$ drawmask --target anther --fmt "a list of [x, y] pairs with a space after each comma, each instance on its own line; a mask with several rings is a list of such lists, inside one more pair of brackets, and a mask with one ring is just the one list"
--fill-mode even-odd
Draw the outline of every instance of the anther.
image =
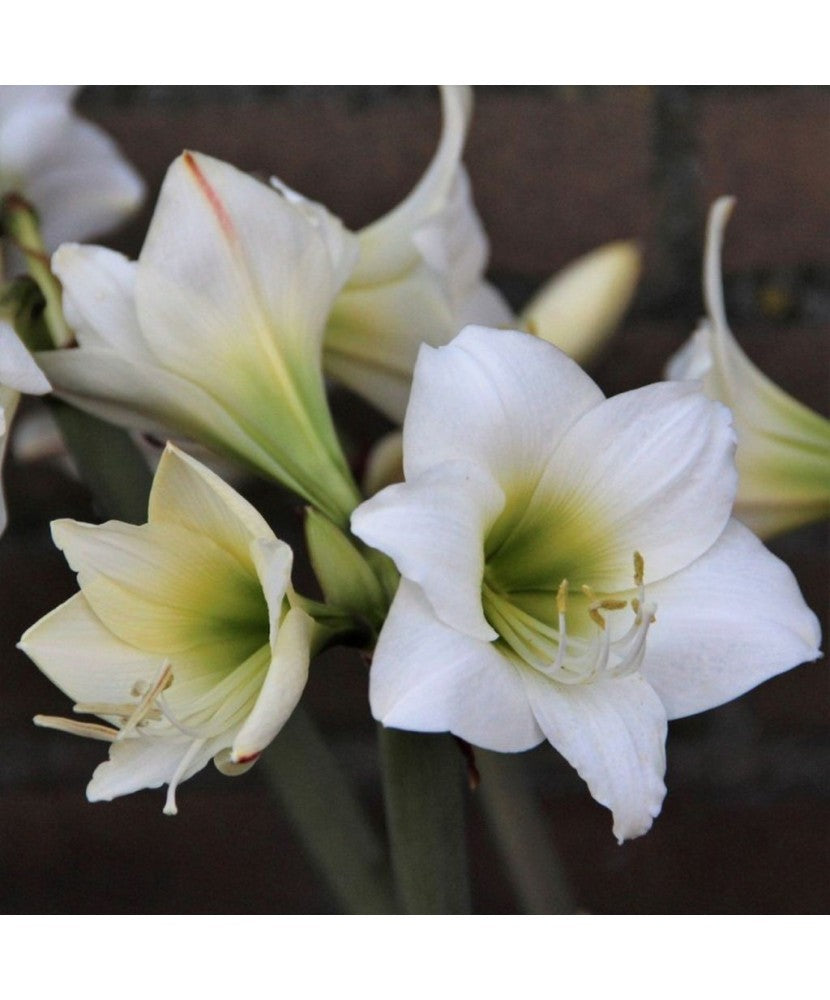
[[634, 566], [634, 581], [637, 586], [642, 586], [644, 582], [644, 560], [639, 551], [635, 551], [633, 556]]
[[113, 742], [119, 737], [119, 730], [102, 724], [86, 723], [67, 718], [38, 715], [32, 720], [36, 726], [103, 741], [108, 742]]
[[[122, 728], [119, 735], [119, 739], [123, 739], [139, 726], [150, 713], [155, 710], [155, 704], [160, 695], [173, 681], [172, 666], [169, 661], [165, 661], [155, 681], [145, 689], [134, 709]], [[133, 689], [134, 693], [140, 690], [139, 685], [145, 688], [144, 682], [137, 682]]]
[[564, 615], [567, 609], [568, 587], [568, 583], [567, 579], [563, 579], [558, 588], [556, 598], [557, 610], [559, 615]]

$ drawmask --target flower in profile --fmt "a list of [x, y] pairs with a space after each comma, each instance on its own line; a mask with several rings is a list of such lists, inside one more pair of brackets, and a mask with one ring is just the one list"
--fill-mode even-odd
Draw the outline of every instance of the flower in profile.
[[354, 511], [353, 533], [393, 558], [403, 577], [377, 645], [369, 678], [372, 714], [387, 726], [420, 731], [450, 731], [475, 745], [506, 752], [526, 750], [546, 738], [578, 770], [596, 800], [611, 809], [619, 841], [645, 833], [664, 800], [666, 721], [718, 705], [798, 663], [818, 657], [819, 628], [788, 569], [730, 514], [736, 483], [729, 412], [689, 383], [661, 383], [607, 399], [576, 364], [550, 345], [523, 333], [467, 327], [448, 347], [421, 349], [403, 431], [405, 483], [387, 487]]
[[75, 712], [99, 716], [103, 723], [38, 716], [36, 724], [109, 742], [110, 758], [96, 769], [86, 794], [91, 801], [106, 800], [141, 789], [169, 785], [165, 813], [176, 813], [175, 795], [178, 784], [204, 767], [212, 757], [222, 773], [237, 774], [251, 765], [282, 728], [299, 700], [306, 681], [313, 621], [300, 607], [291, 607], [291, 549], [276, 537], [258, 513], [214, 473], [169, 445], [154, 477], [147, 524], [138, 526], [112, 521], [97, 527], [66, 520], [53, 522], [53, 537], [78, 575], [80, 592], [35, 624], [21, 639], [20, 647], [75, 703]]
[[97, 126], [77, 116], [71, 105], [78, 88], [62, 86], [1, 86], [0, 91], [0, 197], [13, 192], [29, 201], [37, 210], [45, 243], [51, 251], [65, 240], [83, 240], [110, 230], [122, 222], [138, 208], [144, 196], [144, 182], [122, 156], [113, 140]]
[[[358, 393], [398, 424], [403, 420], [419, 345], [446, 345], [467, 323], [510, 328], [521, 325], [582, 361], [593, 355], [614, 329], [632, 300], [640, 269], [640, 253], [632, 242], [616, 241], [587, 254], [550, 279], [517, 319], [503, 297], [484, 277], [490, 246], [472, 199], [470, 181], [460, 161], [473, 109], [472, 91], [467, 87], [442, 87], [443, 124], [440, 142], [428, 169], [406, 199], [387, 214], [358, 233], [359, 257], [346, 285], [334, 304], [326, 332], [324, 361], [327, 373]], [[310, 210], [325, 212], [321, 207], [306, 202]]]
[[325, 371], [365, 398], [399, 424], [403, 419], [419, 344], [446, 344], [466, 323], [484, 323], [494, 326], [514, 324], [511, 310], [496, 289], [483, 279], [489, 251], [488, 241], [472, 200], [469, 179], [460, 162], [472, 112], [472, 93], [469, 87], [442, 87], [441, 92], [443, 122], [440, 143], [428, 168], [410, 194], [394, 209], [358, 233], [358, 260], [328, 319], [325, 343]]
[[749, 360], [733, 337], [725, 314], [721, 270], [721, 252], [725, 228], [734, 204], [733, 198], [722, 198], [713, 203], [708, 222], [704, 268], [704, 294], [708, 315], [693, 335], [667, 365], [668, 379], [700, 379], [707, 394], [732, 408], [738, 439], [736, 461], [739, 473], [739, 484], [734, 514], [763, 538], [830, 516], [830, 422], [780, 389]]
[[321, 369], [323, 329], [332, 303], [351, 268], [356, 250], [352, 238], [332, 216], [312, 220], [289, 199], [227, 164], [199, 154], [185, 152], [169, 168], [139, 261], [135, 262], [102, 247], [63, 245], [53, 257], [53, 269], [63, 284], [65, 316], [77, 335], [79, 348], [41, 353], [39, 359], [59, 396], [103, 418], [163, 438], [172, 434], [189, 438], [288, 486], [342, 525], [360, 498], [341, 451], [328, 408]]

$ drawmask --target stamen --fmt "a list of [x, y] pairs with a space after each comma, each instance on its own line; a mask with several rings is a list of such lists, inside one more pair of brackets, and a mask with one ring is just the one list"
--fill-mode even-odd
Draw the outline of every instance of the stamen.
[[568, 585], [567, 579], [563, 579], [558, 589], [556, 599], [558, 612], [560, 616], [565, 614], [567, 609]]
[[644, 582], [644, 560], [642, 555], [636, 550], [633, 557], [634, 565], [634, 581], [637, 586], [642, 586]]
[[177, 787], [194, 758], [207, 741], [204, 738], [199, 740], [194, 740], [189, 746], [187, 751], [177, 767], [169, 783], [168, 791], [163, 812], [166, 815], [177, 815], [177, 807], [175, 799], [175, 795]]
[[619, 596], [600, 597], [589, 584], [583, 584], [580, 589], [587, 599], [587, 614], [597, 627], [597, 633], [591, 638], [569, 635], [567, 625], [569, 587], [567, 579], [562, 580], [556, 592], [557, 628], [527, 612], [513, 602], [510, 595], [497, 591], [488, 583], [483, 584], [482, 595], [486, 616], [505, 643], [521, 661], [555, 681], [565, 684], [589, 682], [598, 676], [624, 676], [638, 671], [644, 661], [647, 633], [655, 620], [656, 604], [645, 601], [644, 560], [638, 551], [633, 555], [636, 596], [630, 599], [633, 620], [627, 631], [619, 638], [612, 640], [603, 612], [618, 612], [629, 606], [629, 600]]
[[33, 718], [34, 725], [41, 727], [107, 742], [115, 742], [119, 736], [119, 730], [102, 724], [80, 722], [76, 720], [66, 718], [38, 715]]
[[[127, 720], [134, 712], [136, 707], [135, 703], [126, 703], [118, 704], [89, 702], [91, 703], [76, 703], [73, 707], [73, 712], [80, 714], [87, 714], [103, 716], [117, 716]], [[162, 717], [161, 712], [154, 708], [145, 713], [145, 718], [157, 720]]]
[[190, 727], [180, 721], [172, 711], [161, 693], [157, 698], [156, 703], [161, 714], [177, 729], [185, 735], [191, 736], [195, 739], [205, 740], [213, 737], [224, 731], [226, 726], [220, 723], [213, 729], [207, 727], [199, 728]]
[[[138, 681], [133, 688], [133, 692], [137, 695], [141, 695], [140, 699], [133, 711], [120, 731], [119, 739], [123, 739], [139, 726], [153, 708], [162, 691], [166, 689], [173, 681], [171, 661], [165, 661], [154, 682], [148, 688], [145, 682]], [[146, 688], [142, 694], [142, 688]]]

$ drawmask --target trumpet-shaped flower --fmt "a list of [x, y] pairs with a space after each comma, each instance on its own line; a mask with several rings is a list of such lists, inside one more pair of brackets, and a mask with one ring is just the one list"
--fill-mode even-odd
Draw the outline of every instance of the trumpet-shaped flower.
[[704, 268], [704, 293], [708, 317], [669, 363], [666, 375], [672, 379], [701, 379], [705, 393], [732, 408], [738, 439], [736, 461], [740, 477], [735, 509], [736, 516], [763, 538], [830, 516], [830, 422], [780, 389], [751, 362], [736, 342], [728, 326], [724, 305], [721, 272], [721, 253], [724, 231], [735, 200], [723, 197], [714, 203], [709, 217]]
[[422, 342], [436, 347], [447, 343], [468, 323], [511, 328], [520, 323], [581, 361], [593, 355], [615, 327], [631, 301], [639, 275], [640, 255], [633, 243], [614, 242], [582, 257], [550, 280], [516, 320], [502, 295], [483, 278], [489, 252], [488, 240], [474, 206], [469, 180], [460, 161], [472, 112], [472, 91], [466, 87], [441, 88], [443, 119], [441, 140], [429, 167], [409, 196], [388, 214], [358, 233], [359, 253], [357, 263], [333, 309], [326, 332], [324, 362], [328, 373], [368, 400], [398, 424], [403, 420], [418, 350]]
[[312, 621], [302, 609], [290, 606], [292, 550], [277, 538], [257, 512], [216, 475], [169, 445], [154, 478], [147, 525], [137, 526], [112, 521], [98, 527], [66, 520], [53, 522], [53, 537], [78, 575], [81, 591], [28, 630], [19, 645], [51, 680], [76, 702], [74, 711], [102, 717], [103, 723], [38, 716], [37, 724], [110, 743], [110, 759], [97, 768], [87, 791], [90, 801], [110, 799], [143, 788], [169, 785], [165, 813], [176, 813], [176, 786], [213, 759], [222, 773], [239, 773], [251, 765], [277, 734], [297, 704], [307, 679]]
[[514, 324], [511, 311], [496, 289], [482, 279], [490, 247], [473, 204], [468, 177], [460, 161], [472, 111], [472, 94], [468, 87], [441, 88], [443, 123], [440, 143], [426, 172], [404, 201], [358, 234], [359, 257], [347, 283], [335, 302], [326, 330], [325, 365], [328, 373], [364, 397], [398, 423], [403, 419], [419, 345], [447, 343], [466, 323], [484, 323], [494, 326]]
[[689, 383], [662, 383], [607, 399], [575, 363], [550, 345], [523, 333], [468, 328], [444, 349], [421, 348], [403, 432], [405, 482], [386, 488], [354, 511], [353, 532], [394, 559], [403, 577], [377, 645], [369, 678], [372, 713], [387, 726], [420, 731], [450, 731], [470, 742], [497, 751], [523, 751], [547, 738], [581, 774], [595, 799], [613, 810], [615, 834], [621, 841], [647, 831], [664, 798], [666, 721], [723, 703], [787, 668], [818, 656], [818, 627], [789, 570], [730, 514], [736, 483], [729, 412]]
[[79, 348], [41, 354], [40, 361], [58, 393], [76, 405], [108, 420], [161, 436], [172, 434], [186, 436], [287, 485], [342, 525], [358, 501], [328, 410], [320, 362], [324, 326], [332, 303], [352, 265], [356, 251], [352, 238], [333, 217], [312, 219], [287, 198], [223, 162], [187, 152], [174, 162], [167, 174], [142, 252], [137, 263], [102, 247], [63, 245], [53, 257], [53, 268], [63, 284], [65, 315], [77, 334]]
[[61, 86], [2, 86], [0, 90], [0, 198], [12, 191], [26, 198], [38, 211], [44, 240], [50, 251], [66, 240], [81, 240], [106, 232], [122, 222], [138, 208], [144, 195], [144, 185], [139, 175], [123, 158], [112, 139], [95, 125], [78, 117], [71, 106], [77, 88]]

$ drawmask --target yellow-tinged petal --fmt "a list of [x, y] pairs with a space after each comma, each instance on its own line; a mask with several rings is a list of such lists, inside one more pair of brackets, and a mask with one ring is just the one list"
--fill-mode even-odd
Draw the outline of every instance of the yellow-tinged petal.
[[521, 320], [526, 329], [563, 350], [576, 361], [584, 363], [596, 354], [615, 330], [633, 300], [641, 270], [641, 253], [636, 243], [629, 241], [617, 241], [605, 245], [577, 259], [552, 277], [522, 310]]
[[258, 756], [275, 737], [288, 719], [299, 701], [308, 676], [309, 652], [314, 621], [300, 608], [293, 608], [285, 615], [272, 642], [272, 660], [255, 704], [235, 739], [231, 753], [231, 762], [240, 764]]
[[274, 538], [273, 533], [264, 518], [245, 500], [215, 473], [171, 444], [168, 444], [159, 463], [149, 500], [148, 523], [175, 525], [210, 538], [233, 555], [241, 564], [248, 564], [250, 559], [250, 544], [252, 540]]

